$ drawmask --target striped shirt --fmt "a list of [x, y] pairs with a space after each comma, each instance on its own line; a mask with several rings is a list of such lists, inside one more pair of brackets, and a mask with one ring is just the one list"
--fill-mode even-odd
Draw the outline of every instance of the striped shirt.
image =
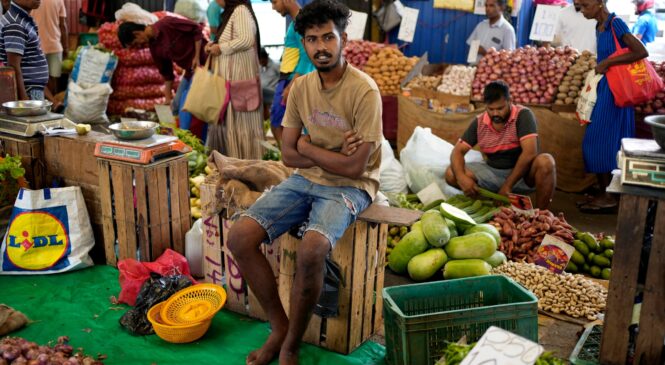
[[522, 152], [521, 142], [527, 138], [538, 137], [536, 120], [531, 110], [522, 106], [513, 104], [510, 113], [508, 120], [499, 132], [495, 129], [487, 112], [483, 113], [473, 121], [460, 139], [460, 142], [472, 148], [477, 144], [481, 152], [487, 156], [487, 164], [493, 168], [502, 169], [513, 169]]
[[13, 53], [22, 56], [21, 63], [21, 70], [23, 77], [23, 82], [27, 93], [33, 89], [43, 89], [48, 81], [48, 65], [45, 57], [40, 47], [40, 42], [38, 34], [38, 29], [30, 14], [14, 3], [12, 3], [9, 10], [4, 16], [0, 18], [0, 62], [8, 64], [8, 53]]

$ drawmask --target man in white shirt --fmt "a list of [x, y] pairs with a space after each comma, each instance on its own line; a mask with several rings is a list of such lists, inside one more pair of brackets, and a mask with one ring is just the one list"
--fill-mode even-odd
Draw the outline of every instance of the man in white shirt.
[[553, 42], [553, 46], [569, 46], [576, 49], [580, 52], [586, 50], [596, 55], [596, 19], [586, 19], [580, 10], [581, 0], [574, 0], [573, 4], [562, 9], [559, 15], [556, 31]]
[[507, 49], [505, 50], [512, 50], [515, 48], [516, 40], [515, 30], [511, 24], [502, 17], [506, 6], [506, 0], [486, 0], [485, 7], [487, 19], [477, 25], [467, 40], [467, 44], [471, 45], [472, 41], [477, 40], [480, 42], [477, 61], [485, 54], [489, 48], [494, 48], [497, 50]]

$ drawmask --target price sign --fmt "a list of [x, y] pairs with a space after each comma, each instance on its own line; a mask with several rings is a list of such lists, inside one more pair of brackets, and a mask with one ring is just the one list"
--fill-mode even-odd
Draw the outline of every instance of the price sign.
[[404, 7], [403, 10], [402, 19], [397, 39], [410, 43], [414, 41], [413, 40], [415, 34], [419, 12], [419, 10], [414, 8]]
[[481, 15], [486, 15], [485, 8], [485, 0], [475, 0], [474, 5], [474, 14]]
[[530, 36], [530, 40], [549, 42], [553, 40], [559, 15], [562, 7], [550, 5], [537, 5], [536, 12], [532, 26]]
[[367, 13], [355, 11], [351, 10], [351, 16], [346, 30], [348, 39], [351, 40], [362, 40], [364, 37], [367, 19], [368, 15]]
[[460, 365], [533, 365], [545, 349], [536, 343], [497, 327], [493, 326], [488, 329], [475, 346], [461, 363]]

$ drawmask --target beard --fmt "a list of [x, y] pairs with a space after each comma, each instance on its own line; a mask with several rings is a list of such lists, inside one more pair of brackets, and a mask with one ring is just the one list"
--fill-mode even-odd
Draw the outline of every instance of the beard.
[[341, 51], [338, 56], [338, 57], [333, 63], [323, 66], [318, 66], [316, 60], [320, 55], [328, 57], [332, 59], [333, 55], [327, 52], [317, 52], [314, 56], [314, 60], [313, 64], [317, 70], [317, 71], [322, 72], [329, 72], [339, 65], [341, 61]]
[[494, 123], [500, 124], [504, 124], [506, 121], [507, 117], [497, 116], [493, 116], [492, 118], [491, 116], [491, 121]]

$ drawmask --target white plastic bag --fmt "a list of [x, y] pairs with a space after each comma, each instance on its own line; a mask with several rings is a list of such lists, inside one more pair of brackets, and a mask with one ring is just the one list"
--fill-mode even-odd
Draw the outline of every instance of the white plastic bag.
[[15, 275], [60, 273], [93, 266], [89, 254], [95, 243], [90, 221], [84, 199], [80, 187], [61, 188], [34, 190], [21, 189], [15, 202], [7, 232], [4, 237], [1, 248], [0, 265], [0, 274]]
[[384, 192], [405, 193], [408, 191], [404, 170], [401, 164], [394, 156], [392, 148], [387, 140], [383, 139], [381, 146], [380, 184], [379, 190]]
[[192, 226], [190, 230], [186, 233], [185, 240], [185, 256], [189, 264], [191, 275], [197, 277], [203, 277], [203, 240], [202, 219], [198, 219]]
[[597, 85], [603, 77], [603, 74], [596, 74], [593, 68], [587, 75], [584, 85], [580, 93], [576, 109], [576, 115], [581, 125], [589, 124], [592, 121], [590, 120], [597, 98]]
[[121, 21], [126, 21], [133, 22], [138, 24], [149, 25], [154, 23], [158, 21], [157, 16], [145, 10], [138, 5], [130, 2], [123, 4], [122, 9], [120, 9], [115, 12], [115, 16], [116, 20]]
[[207, 18], [207, 14], [208, 2], [204, 0], [178, 0], [175, 5], [174, 13], [181, 15], [197, 23], [202, 23], [206, 22]]
[[78, 83], [107, 83], [111, 81], [115, 69], [118, 63], [118, 57], [109, 52], [105, 52], [91, 46], [84, 46], [79, 53], [71, 74], [71, 80]]
[[70, 81], [68, 86], [67, 101], [65, 116], [66, 117], [76, 123], [84, 123], [95, 124], [108, 122], [106, 111], [109, 98], [113, 90], [109, 83], [90, 84], [80, 83], [80, 84]]
[[[411, 191], [417, 193], [429, 185], [433, 182], [437, 183], [443, 193], [447, 195], [455, 195], [458, 191], [446, 184], [444, 177], [445, 172], [450, 163], [450, 158], [454, 145], [432, 134], [431, 129], [429, 128], [416, 127], [412, 135], [407, 142], [405, 147], [400, 153], [400, 160], [405, 171], [406, 181]], [[482, 156], [480, 152], [472, 150], [467, 153], [465, 157], [466, 162], [482, 161]]]

